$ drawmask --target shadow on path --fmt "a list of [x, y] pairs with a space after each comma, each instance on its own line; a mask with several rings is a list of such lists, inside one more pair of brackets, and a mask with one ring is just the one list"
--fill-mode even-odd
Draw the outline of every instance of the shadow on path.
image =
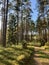
[[32, 58], [34, 57], [28, 59], [24, 59], [18, 63], [21, 65], [39, 65], [39, 63]]
[[[37, 48], [36, 50], [35, 48], [33, 54], [32, 52], [29, 58], [26, 58], [20, 61], [19, 64], [22, 65], [49, 65], [49, 61], [48, 63], [49, 60], [49, 55], [45, 54], [42, 50], [39, 49], [41, 48]], [[45, 60], [47, 60], [48, 58], [48, 61]], [[42, 59], [42, 63], [41, 61]], [[45, 63], [45, 61], [46, 61], [46, 62]]]
[[19, 64], [22, 65], [39, 65], [39, 63], [34, 59], [34, 55], [35, 51], [32, 53], [31, 54], [29, 58], [26, 58], [20, 61]]

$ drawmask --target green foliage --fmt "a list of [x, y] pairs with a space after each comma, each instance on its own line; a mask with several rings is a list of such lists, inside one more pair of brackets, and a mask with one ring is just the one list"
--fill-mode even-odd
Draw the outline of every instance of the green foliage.
[[49, 46], [49, 42], [48, 43], [47, 41], [46, 46]]
[[33, 32], [35, 29], [35, 25], [34, 21], [31, 20], [31, 27], [30, 27]]
[[30, 56], [32, 52], [33, 54], [33, 48], [29, 49], [31, 48], [23, 49], [21, 45], [16, 45], [18, 46], [13, 45], [10, 47], [6, 48], [0, 47], [0, 65], [19, 65], [23, 64], [21, 65], [26, 65], [24, 59], [26, 60], [27, 58], [27, 61]]
[[41, 45], [41, 43], [39, 42], [37, 42], [33, 41], [35, 42], [31, 45], [38, 47], [42, 46]]
[[49, 59], [49, 55], [45, 53], [40, 50], [41, 51], [37, 51], [37, 54], [41, 54], [39, 56], [39, 58], [45, 58]]
[[9, 22], [8, 27], [8, 43], [12, 43], [15, 44], [16, 42], [16, 17], [12, 14], [11, 13]]
[[28, 41], [24, 40], [22, 42], [23, 49], [24, 47], [26, 50], [27, 46], [27, 42]]

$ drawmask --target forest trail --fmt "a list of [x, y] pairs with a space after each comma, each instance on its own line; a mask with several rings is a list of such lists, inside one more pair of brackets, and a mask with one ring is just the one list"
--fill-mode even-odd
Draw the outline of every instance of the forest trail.
[[34, 54], [31, 54], [30, 58], [27, 60], [26, 60], [24, 65], [49, 65], [49, 52], [43, 48], [39, 47], [34, 47]]
[[45, 48], [38, 47], [34, 47], [35, 51], [33, 59], [34, 60], [33, 65], [49, 65], [49, 52], [44, 49]]

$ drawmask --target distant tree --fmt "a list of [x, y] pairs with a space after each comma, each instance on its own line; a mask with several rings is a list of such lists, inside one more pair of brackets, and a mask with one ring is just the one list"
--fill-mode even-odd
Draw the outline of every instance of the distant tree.
[[34, 24], [33, 20], [29, 21], [31, 22], [31, 27], [30, 25], [31, 31], [31, 42], [32, 40], [32, 34], [33, 36], [32, 32], [34, 32], [35, 28], [35, 22]]
[[19, 17], [20, 7], [21, 1], [19, 0], [15, 0], [16, 5], [15, 3], [14, 8], [14, 10], [16, 15], [17, 25], [17, 46], [19, 42], [19, 33], [18, 29], [19, 25]]
[[27, 42], [29, 38], [28, 37], [29, 28], [31, 16], [30, 12], [31, 13], [32, 13], [32, 9], [29, 7], [31, 7], [31, 3], [30, 0], [25, 0], [26, 4], [25, 5], [25, 12], [26, 18], [25, 16], [26, 28], [26, 38], [25, 36]]
[[47, 40], [47, 29], [46, 31], [47, 27], [47, 23], [45, 19], [46, 12], [45, 14], [47, 7], [46, 9], [47, 5], [47, 1], [49, 0], [37, 0], [38, 2], [39, 8], [38, 6], [39, 11], [39, 15], [42, 20], [43, 18], [42, 25], [43, 34], [43, 38], [46, 42]]
[[39, 16], [37, 20], [36, 28], [39, 34], [39, 41], [41, 39], [42, 35], [42, 21]]

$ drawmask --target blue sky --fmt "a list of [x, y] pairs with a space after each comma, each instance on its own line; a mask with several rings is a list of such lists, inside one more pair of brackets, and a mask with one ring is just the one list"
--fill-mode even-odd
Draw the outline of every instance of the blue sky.
[[37, 0], [30, 0], [31, 2], [31, 6], [33, 13], [30, 15], [32, 15], [32, 19], [35, 21], [36, 21], [38, 16], [37, 7]]
[[[33, 13], [31, 14], [32, 16], [32, 20], [35, 21], [36, 21], [38, 16], [37, 7], [37, 0], [30, 0], [31, 2], [31, 6]], [[1, 20], [0, 22], [0, 29], [1, 27]]]

